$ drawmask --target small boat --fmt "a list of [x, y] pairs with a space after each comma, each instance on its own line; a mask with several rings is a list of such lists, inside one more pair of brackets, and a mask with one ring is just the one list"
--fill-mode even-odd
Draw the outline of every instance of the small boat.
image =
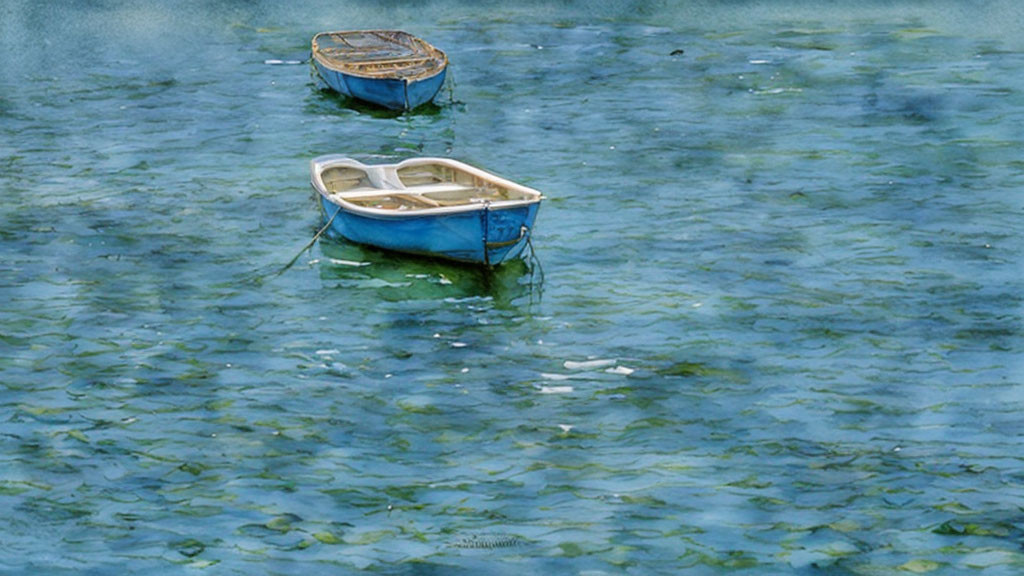
[[423, 40], [405, 32], [396, 30], [322, 32], [313, 37], [311, 62], [315, 73], [326, 86], [344, 95], [395, 110], [411, 110], [432, 100], [444, 83], [448, 62], [446, 54]]
[[311, 160], [311, 181], [320, 198], [327, 224], [331, 231], [353, 242], [401, 252], [438, 257], [451, 260], [494, 266], [519, 256], [527, 245], [542, 197], [541, 193], [472, 166], [446, 158], [411, 158], [398, 163], [369, 165], [338, 155], [327, 155]]

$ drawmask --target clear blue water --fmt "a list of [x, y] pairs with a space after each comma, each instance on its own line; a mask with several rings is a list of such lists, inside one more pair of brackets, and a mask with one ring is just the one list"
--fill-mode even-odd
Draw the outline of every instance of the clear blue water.
[[[965, 574], [1020, 574], [1024, 569], [1024, 49], [1021, 9], [1011, 2], [860, 3], [855, 9], [828, 2], [528, 3], [451, 2], [12, 2], [0, 4], [0, 533], [0, 571], [12, 574]], [[418, 155], [452, 155], [545, 192], [533, 241], [540, 267], [514, 263], [490, 273], [322, 240], [279, 275], [323, 223], [308, 183], [308, 159], [329, 152], [382, 162]], [[434, 106], [410, 115], [382, 114], [315, 89], [307, 65], [273, 63], [307, 58], [309, 39], [319, 30], [405, 28], [449, 52], [452, 80]]]

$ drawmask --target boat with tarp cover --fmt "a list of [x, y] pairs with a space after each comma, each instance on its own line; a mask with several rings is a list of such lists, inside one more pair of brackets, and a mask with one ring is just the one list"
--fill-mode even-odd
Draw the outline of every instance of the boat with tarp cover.
[[317, 157], [311, 161], [311, 182], [321, 201], [327, 228], [350, 241], [385, 249], [491, 266], [519, 257], [528, 243], [542, 197], [540, 192], [472, 166], [451, 159], [425, 157], [408, 159], [394, 164], [367, 164], [339, 155]]
[[395, 110], [412, 110], [432, 100], [444, 83], [448, 62], [446, 53], [419, 38], [400, 30], [360, 30], [354, 31], [323, 32], [313, 36], [311, 60], [314, 73], [328, 88], [347, 96]]

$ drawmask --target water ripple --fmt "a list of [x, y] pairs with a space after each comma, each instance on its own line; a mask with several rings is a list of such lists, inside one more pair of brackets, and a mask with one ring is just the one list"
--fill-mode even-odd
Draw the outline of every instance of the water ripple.
[[[380, 573], [675, 573], [1008, 574], [1021, 564], [1022, 261], [1021, 52], [1015, 7], [948, 1], [939, 7], [710, 4], [575, 7], [544, 3], [476, 9], [452, 1], [419, 8], [364, 1], [342, 7], [208, 4], [201, 7], [12, 5], [3, 9], [0, 72], [0, 301], [3, 438], [0, 504], [8, 511], [0, 562], [16, 573], [287, 573], [302, 570]], [[541, 189], [547, 197], [533, 239], [536, 258], [490, 271], [391, 254], [328, 237], [302, 251], [323, 222], [308, 187], [308, 159], [325, 152], [387, 162], [418, 154], [458, 157]], [[316, 89], [305, 66], [267, 65], [305, 60], [309, 36], [320, 29], [378, 27], [381, 13], [449, 51], [452, 82], [435, 104], [416, 114], [383, 113]]]

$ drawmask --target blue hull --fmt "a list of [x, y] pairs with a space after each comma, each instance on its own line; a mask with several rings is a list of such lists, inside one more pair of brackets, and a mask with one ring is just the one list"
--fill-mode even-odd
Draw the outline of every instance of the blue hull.
[[432, 76], [412, 81], [395, 78], [368, 78], [343, 73], [326, 67], [314, 58], [312, 63], [319, 78], [328, 88], [347, 96], [394, 110], [412, 110], [432, 100], [439, 91], [445, 80], [447, 68]]
[[494, 266], [519, 256], [526, 247], [540, 203], [499, 209], [482, 209], [448, 214], [381, 218], [348, 212], [321, 195], [321, 201], [326, 220], [331, 218], [331, 231], [353, 242], [401, 252], [430, 256], [470, 263]]

